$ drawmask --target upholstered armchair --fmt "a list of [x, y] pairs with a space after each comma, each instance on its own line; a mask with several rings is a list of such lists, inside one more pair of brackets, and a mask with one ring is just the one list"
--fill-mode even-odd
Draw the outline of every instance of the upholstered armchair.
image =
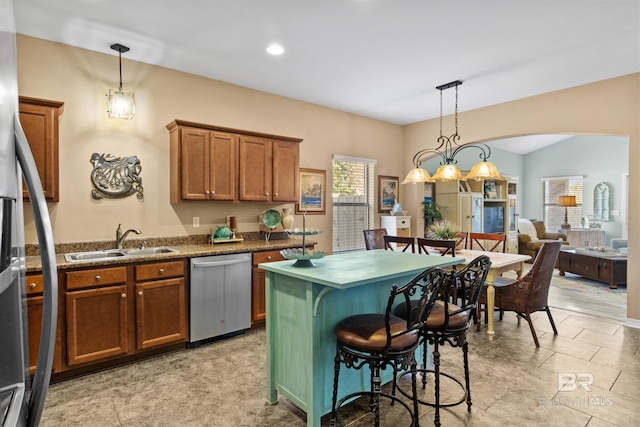
[[563, 245], [569, 245], [566, 235], [561, 233], [557, 233], [547, 232], [543, 221], [523, 219], [518, 219], [518, 252], [521, 254], [530, 255], [533, 261], [537, 255], [538, 252], [545, 242], [561, 240]]

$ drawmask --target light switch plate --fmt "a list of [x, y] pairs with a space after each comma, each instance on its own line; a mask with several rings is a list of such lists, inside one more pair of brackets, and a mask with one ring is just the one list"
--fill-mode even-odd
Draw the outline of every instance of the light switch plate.
[[200, 226], [200, 222], [199, 217], [193, 217], [193, 226], [194, 228], [198, 228]]

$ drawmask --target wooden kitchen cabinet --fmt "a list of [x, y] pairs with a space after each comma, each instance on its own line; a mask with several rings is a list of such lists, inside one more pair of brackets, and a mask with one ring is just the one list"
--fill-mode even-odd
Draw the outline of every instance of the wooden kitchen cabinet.
[[140, 350], [177, 342], [185, 342], [187, 337], [187, 325], [185, 281], [184, 282], [185, 261], [172, 261], [139, 265], [135, 265], [136, 321], [136, 347]]
[[[20, 96], [19, 99], [20, 121], [34, 158], [44, 191], [45, 199], [50, 202], [59, 202], [59, 117], [63, 112], [64, 103], [60, 102]], [[23, 199], [28, 201], [28, 193], [25, 185], [23, 192]]]
[[[27, 299], [29, 354], [29, 371], [32, 376], [35, 371], [39, 348], [41, 333], [43, 305], [43, 278], [41, 274], [35, 274], [26, 276], [26, 287]], [[56, 342], [54, 350], [54, 356], [52, 368], [53, 373], [60, 372], [62, 365], [62, 358], [60, 328], [60, 319], [58, 319], [57, 327]]]
[[184, 278], [186, 260], [177, 260], [151, 263], [141, 263], [118, 267], [77, 270], [65, 273], [66, 297], [66, 335], [67, 365], [71, 367], [91, 362], [96, 362], [120, 356], [133, 355], [138, 352], [168, 344], [186, 342], [187, 328], [186, 288]]
[[243, 201], [290, 202], [296, 202], [299, 182], [299, 147], [298, 143], [275, 140], [251, 136], [241, 136], [239, 142], [239, 199]]
[[127, 327], [128, 323], [127, 293], [127, 267], [108, 268], [72, 271], [66, 273], [66, 336], [67, 366], [73, 366], [126, 354], [129, 350], [129, 344]]
[[258, 269], [258, 264], [285, 260], [285, 258], [277, 251], [255, 252], [253, 253], [252, 272], [252, 289], [251, 312], [251, 323], [252, 327], [263, 325], [266, 317], [265, 290], [265, 271], [259, 268]]
[[237, 199], [236, 184], [236, 168], [237, 136], [229, 133], [218, 132], [188, 127], [184, 127], [172, 134], [172, 138], [178, 138], [176, 149], [180, 164], [179, 168], [181, 172], [180, 179], [172, 182], [171, 191], [171, 198], [172, 202], [180, 200], [214, 200], [233, 201]]
[[233, 201], [296, 202], [299, 182], [299, 139], [196, 123], [179, 120], [175, 120], [167, 126], [170, 133], [170, 203], [177, 203], [181, 201]]

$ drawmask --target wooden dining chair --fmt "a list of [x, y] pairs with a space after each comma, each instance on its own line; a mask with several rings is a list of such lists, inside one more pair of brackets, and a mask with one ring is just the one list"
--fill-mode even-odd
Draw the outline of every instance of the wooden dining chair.
[[448, 255], [455, 257], [457, 242], [454, 240], [442, 240], [422, 238], [417, 238], [418, 253], [433, 254], [434, 248], [441, 256]]
[[409, 247], [411, 249], [410, 252], [415, 253], [415, 239], [412, 237], [395, 236], [385, 235], [383, 237], [385, 245], [385, 249], [395, 251], [408, 252]]
[[494, 233], [475, 233], [471, 232], [468, 237], [468, 245], [465, 249], [473, 249], [491, 252], [499, 252], [506, 253], [506, 234]]
[[376, 229], [363, 230], [365, 245], [366, 250], [381, 249], [385, 249], [385, 245], [383, 237], [388, 234], [386, 228], [380, 228]]
[[465, 249], [467, 248], [468, 232], [459, 232], [456, 237], [456, 249], [458, 250]]

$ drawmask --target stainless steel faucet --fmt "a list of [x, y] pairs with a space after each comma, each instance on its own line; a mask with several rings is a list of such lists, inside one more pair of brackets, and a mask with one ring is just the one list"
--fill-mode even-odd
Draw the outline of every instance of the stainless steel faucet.
[[133, 232], [137, 234], [141, 234], [141, 230], [133, 228], [127, 230], [123, 233], [121, 228], [121, 224], [120, 223], [116, 231], [116, 243], [117, 249], [121, 249], [123, 248], [123, 244], [126, 238], [130, 232]]

